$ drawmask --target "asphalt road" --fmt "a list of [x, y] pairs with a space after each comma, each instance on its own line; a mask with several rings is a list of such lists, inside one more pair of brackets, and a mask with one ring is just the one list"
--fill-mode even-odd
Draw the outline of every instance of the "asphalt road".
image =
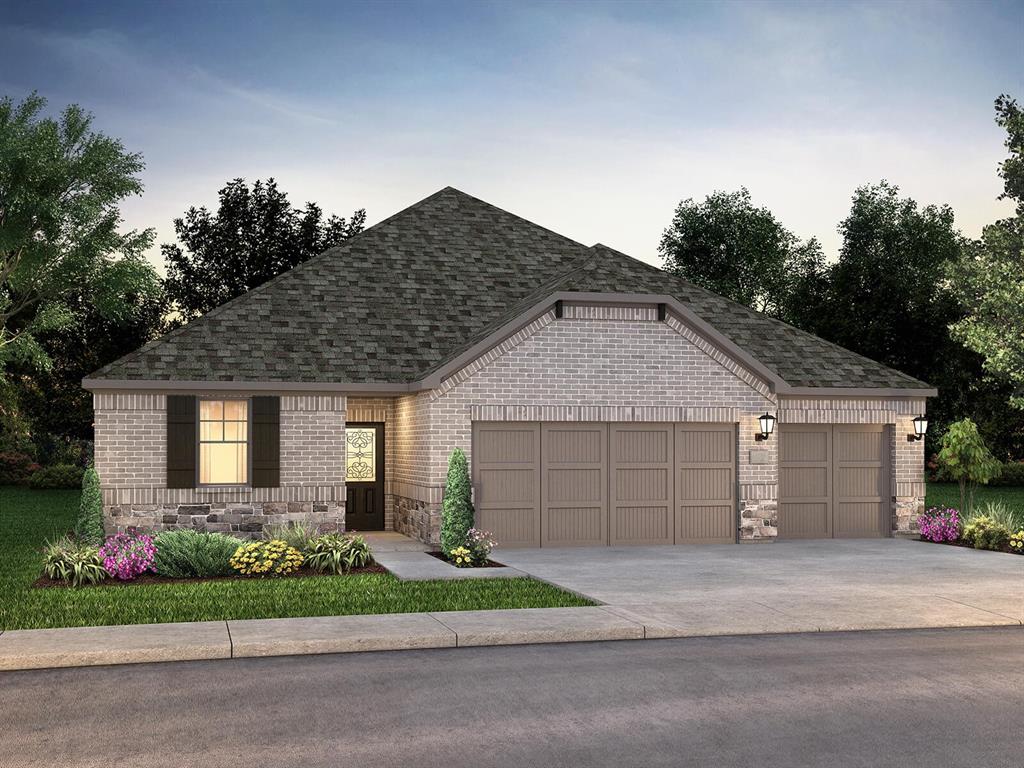
[[400, 766], [404, 768], [514, 766], [716, 766], [816, 766], [921, 766], [1020, 767], [1024, 722], [1024, 633], [1020, 627], [694, 639], [420, 651], [200, 662], [0, 673], [0, 766], [214, 766]]

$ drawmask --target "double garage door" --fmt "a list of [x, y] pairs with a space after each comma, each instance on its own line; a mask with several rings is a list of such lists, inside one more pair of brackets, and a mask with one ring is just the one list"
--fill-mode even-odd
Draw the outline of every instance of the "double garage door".
[[736, 427], [732, 424], [474, 422], [473, 469], [478, 525], [494, 534], [503, 547], [544, 547], [734, 542], [736, 534]]
[[891, 524], [891, 489], [889, 447], [889, 427], [878, 425], [783, 424], [779, 429], [780, 473], [778, 524], [780, 538], [855, 538], [888, 536]]

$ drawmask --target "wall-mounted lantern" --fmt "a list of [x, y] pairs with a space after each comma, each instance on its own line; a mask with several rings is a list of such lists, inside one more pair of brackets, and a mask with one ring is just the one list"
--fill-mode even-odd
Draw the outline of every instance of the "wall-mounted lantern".
[[755, 441], [763, 441], [767, 440], [774, 430], [775, 425], [777, 418], [773, 415], [767, 412], [759, 417], [760, 433], [755, 435]]
[[908, 442], [921, 441], [924, 437], [928, 428], [928, 421], [927, 417], [923, 415], [919, 415], [913, 419], [914, 434], [909, 434], [907, 437]]

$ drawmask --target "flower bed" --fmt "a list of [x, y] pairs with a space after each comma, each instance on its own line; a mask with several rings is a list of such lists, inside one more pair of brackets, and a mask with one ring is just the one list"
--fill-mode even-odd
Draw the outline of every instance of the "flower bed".
[[1009, 509], [1006, 505], [998, 502], [989, 502], [979, 511], [964, 518], [957, 509], [949, 507], [930, 507], [920, 516], [919, 525], [921, 539], [928, 542], [1024, 555], [1024, 515]]

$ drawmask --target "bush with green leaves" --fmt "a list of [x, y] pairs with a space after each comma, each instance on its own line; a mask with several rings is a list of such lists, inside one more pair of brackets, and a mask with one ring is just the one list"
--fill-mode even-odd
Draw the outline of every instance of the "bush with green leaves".
[[315, 526], [308, 525], [300, 521], [293, 521], [285, 524], [269, 526], [263, 530], [263, 538], [267, 541], [282, 541], [301, 552], [307, 549], [311, 541], [319, 535]]
[[1000, 475], [990, 481], [990, 485], [994, 486], [1011, 487], [1024, 487], [1024, 461], [1010, 461], [1003, 464]]
[[95, 469], [91, 467], [85, 471], [82, 482], [82, 492], [75, 529], [76, 537], [81, 540], [99, 546], [104, 542], [104, 530], [102, 497], [99, 478]]
[[86, 542], [65, 536], [53, 541], [47, 541], [44, 547], [43, 572], [50, 579], [66, 582], [72, 586], [79, 586], [87, 584], [96, 584], [107, 578], [109, 574], [104, 567], [103, 560], [98, 547]]
[[1001, 499], [987, 501], [972, 512], [970, 516], [961, 520], [964, 525], [979, 517], [986, 517], [993, 522], [1010, 530], [1016, 530], [1024, 526], [1024, 510], [1012, 508]]
[[50, 489], [77, 489], [82, 488], [84, 472], [83, 467], [67, 464], [58, 464], [39, 469], [29, 476], [28, 483], [29, 487], [37, 490]]
[[474, 524], [474, 512], [471, 495], [471, 488], [468, 464], [465, 454], [460, 448], [455, 448], [450, 457], [442, 505], [440, 540], [442, 552], [447, 553], [465, 544], [467, 535]]
[[159, 575], [172, 578], [203, 578], [230, 575], [234, 572], [230, 560], [242, 543], [239, 539], [225, 534], [201, 532], [190, 529], [168, 530], [157, 534], [155, 538], [156, 552], [152, 569]]
[[958, 482], [960, 490], [960, 512], [962, 517], [970, 517], [973, 511], [975, 490], [978, 484], [986, 484], [1001, 473], [1002, 465], [993, 455], [984, 442], [974, 422], [969, 419], [963, 419], [950, 425], [941, 442], [941, 449], [937, 457], [937, 463], [943, 476]]
[[26, 483], [29, 477], [41, 468], [29, 454], [21, 451], [0, 451], [0, 486], [7, 485], [21, 485]]
[[977, 549], [996, 550], [1003, 550], [1007, 545], [1010, 538], [1010, 531], [1006, 526], [983, 515], [974, 516], [964, 527], [961, 540]]
[[364, 567], [372, 562], [372, 554], [369, 546], [362, 536], [350, 534], [327, 533], [312, 539], [305, 551], [305, 563], [313, 570], [338, 574], [347, 572], [351, 569]]

